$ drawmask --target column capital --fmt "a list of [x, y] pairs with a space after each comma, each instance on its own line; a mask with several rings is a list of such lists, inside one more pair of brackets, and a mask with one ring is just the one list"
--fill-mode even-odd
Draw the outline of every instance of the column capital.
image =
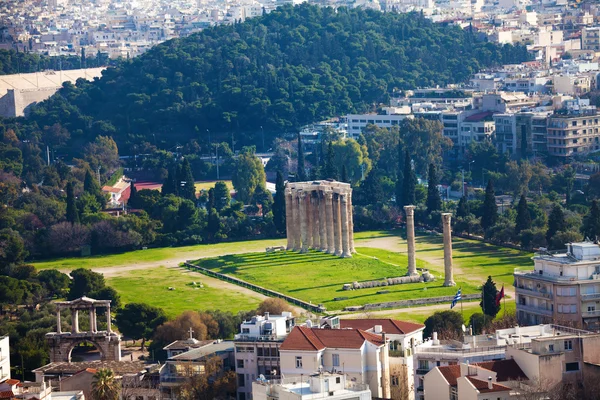
[[411, 205], [407, 205], [403, 207], [407, 215], [409, 214], [413, 214], [416, 207], [417, 206]]
[[444, 224], [450, 224], [451, 222], [452, 213], [443, 213], [441, 214], [442, 218]]

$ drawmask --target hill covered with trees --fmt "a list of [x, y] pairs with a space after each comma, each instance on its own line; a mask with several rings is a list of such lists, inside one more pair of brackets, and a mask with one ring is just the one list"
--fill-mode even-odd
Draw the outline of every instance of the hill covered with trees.
[[31, 115], [39, 126], [51, 126], [58, 123], [71, 133], [71, 141], [66, 141], [66, 147], [77, 148], [76, 140], [92, 141], [97, 135], [112, 136], [120, 148], [127, 151], [146, 142], [165, 149], [195, 140], [202, 146], [210, 140], [207, 136], [229, 138], [231, 132], [238, 133], [242, 144], [254, 144], [261, 133], [266, 132], [268, 139], [315, 121], [350, 112], [372, 110], [396, 91], [463, 81], [482, 68], [503, 63], [521, 62], [528, 58], [525, 47], [501, 46], [477, 40], [470, 30], [451, 25], [435, 24], [419, 14], [383, 13], [369, 10], [340, 8], [336, 10], [304, 4], [296, 7], [281, 7], [267, 15], [238, 24], [217, 26], [188, 37], [169, 41], [155, 47], [140, 57], [120, 63], [118, 67], [108, 70], [99, 81], [66, 85], [59, 94], [37, 107]]

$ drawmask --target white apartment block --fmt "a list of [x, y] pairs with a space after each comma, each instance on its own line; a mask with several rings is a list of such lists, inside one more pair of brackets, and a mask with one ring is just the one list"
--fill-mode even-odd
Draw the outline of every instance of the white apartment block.
[[560, 157], [568, 157], [600, 151], [600, 118], [595, 107], [584, 107], [578, 110], [567, 110], [562, 113], [555, 113], [548, 118], [547, 132], [547, 143], [549, 155]]
[[10, 379], [11, 378], [10, 363], [10, 358], [9, 337], [5, 336], [0, 338], [0, 384]]
[[581, 37], [581, 47], [583, 50], [587, 50], [600, 51], [600, 27], [594, 27], [590, 28], [583, 28], [581, 32], [582, 36]]
[[296, 377], [270, 381], [261, 379], [253, 382], [253, 396], [255, 400], [270, 400], [274, 399], [285, 400], [313, 400], [326, 398], [329, 400], [370, 400], [372, 397], [368, 385], [364, 384], [360, 384], [347, 380], [345, 375], [337, 373], [326, 373], [321, 372], [305, 377]]
[[402, 107], [400, 108], [392, 107], [388, 109], [389, 114], [385, 114], [381, 115], [377, 114], [349, 114], [346, 116], [348, 127], [348, 137], [355, 139], [357, 139], [367, 125], [372, 124], [382, 128], [389, 128], [400, 125], [406, 118], [414, 118], [414, 116], [409, 113], [411, 112], [410, 107]]

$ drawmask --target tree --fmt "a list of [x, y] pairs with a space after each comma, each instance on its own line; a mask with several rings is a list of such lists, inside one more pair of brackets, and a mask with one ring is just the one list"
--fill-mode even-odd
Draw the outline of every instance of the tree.
[[273, 315], [281, 315], [285, 311], [292, 311], [292, 307], [284, 300], [280, 298], [267, 298], [260, 303], [258, 308], [256, 312], [258, 314], [263, 315], [267, 312]]
[[349, 183], [349, 181], [347, 169], [346, 164], [342, 165], [341, 177], [340, 178], [341, 182]]
[[12, 264], [19, 264], [23, 262], [28, 253], [26, 250], [25, 245], [21, 236], [17, 231], [8, 228], [0, 230], [0, 268]]
[[498, 212], [495, 197], [495, 193], [493, 185], [492, 180], [489, 180], [486, 189], [485, 193], [484, 202], [482, 208], [481, 225], [484, 230], [485, 231], [495, 225], [498, 217]]
[[137, 188], [136, 187], [134, 182], [131, 182], [130, 187], [130, 195], [127, 204], [130, 208], [136, 208], [140, 207], [140, 203], [141, 203], [138, 198]]
[[515, 233], [518, 235], [521, 231], [531, 229], [531, 215], [530, 215], [526, 198], [523, 193], [520, 198], [519, 202], [517, 206], [517, 214], [515, 222]]
[[231, 201], [231, 196], [229, 188], [226, 183], [222, 181], [215, 182], [213, 193], [214, 201], [214, 208], [219, 212], [229, 205]]
[[105, 287], [105, 281], [103, 275], [84, 268], [80, 268], [70, 272], [72, 279], [69, 288], [69, 292], [67, 298], [69, 300], [73, 300], [97, 291]]
[[67, 197], [66, 202], [66, 217], [67, 221], [73, 224], [75, 223], [79, 223], [79, 219], [78, 210], [76, 205], [76, 201], [74, 193], [73, 184], [72, 182], [68, 182], [66, 186], [66, 193]]
[[190, 164], [186, 157], [178, 168], [177, 180], [178, 192], [180, 197], [196, 202], [196, 196], [195, 183]]
[[439, 181], [437, 175], [437, 171], [435, 166], [433, 163], [429, 165], [428, 176], [428, 181], [427, 204], [427, 210], [428, 214], [441, 210], [442, 202], [440, 194], [438, 187]]
[[297, 154], [298, 155], [297, 160], [297, 174], [296, 181], [303, 182], [307, 180], [304, 151], [303, 145], [300, 133], [298, 133], [297, 140], [298, 149]]
[[433, 332], [437, 332], [440, 339], [455, 339], [461, 336], [462, 331], [463, 319], [460, 313], [449, 310], [444, 311], [438, 311], [431, 315], [424, 321], [425, 327], [423, 334], [424, 337], [432, 337]]
[[566, 230], [566, 225], [565, 218], [563, 210], [561, 206], [557, 204], [555, 204], [550, 213], [548, 220], [548, 228], [546, 232], [546, 240], [548, 244], [550, 244], [554, 235], [558, 232]]
[[334, 180], [338, 179], [338, 172], [335, 161], [335, 154], [332, 141], [329, 141], [327, 149], [327, 152], [325, 164], [325, 169], [323, 178], [326, 179], [334, 179]]
[[38, 275], [38, 280], [48, 292], [49, 296], [56, 297], [60, 298], [64, 296], [69, 286], [70, 281], [69, 276], [56, 270], [50, 270], [42, 270]]
[[85, 173], [84, 182], [84, 191], [91, 194], [95, 196], [102, 196], [101, 188], [100, 187], [98, 183], [97, 179], [94, 178], [90, 170], [86, 169]]
[[183, 400], [203, 400], [226, 399], [234, 397], [237, 389], [235, 372], [231, 371], [224, 372], [222, 358], [218, 356], [213, 356], [204, 362], [204, 373], [200, 374], [196, 373], [191, 369], [183, 373], [188, 377], [177, 390], [177, 398]]
[[416, 202], [415, 192], [417, 180], [415, 172], [412, 166], [411, 158], [408, 149], [405, 154], [404, 161], [403, 181], [402, 192], [402, 206], [407, 205], [414, 205]]
[[466, 217], [470, 214], [467, 201], [466, 196], [462, 196], [459, 201], [458, 205], [457, 206], [456, 217], [459, 218], [464, 218]]
[[[87, 145], [85, 149], [85, 159], [95, 171], [99, 167], [106, 171], [113, 172], [119, 167], [120, 163], [117, 144], [112, 137], [100, 135], [92, 142]], [[107, 133], [116, 129], [109, 123], [109, 128]], [[97, 123], [102, 121], [96, 121]]]
[[401, 143], [399, 142], [397, 148], [398, 158], [397, 156], [398, 161], [397, 170], [397, 176], [395, 184], [395, 190], [396, 202], [397, 206], [401, 208], [404, 205], [402, 200], [403, 196], [403, 182], [404, 172], [403, 174], [404, 166], [404, 159], [403, 155], [404, 153], [403, 148]]
[[341, 170], [345, 165], [347, 172], [347, 183], [353, 183], [358, 182], [361, 178], [363, 174], [366, 176], [371, 169], [371, 161], [368, 157], [368, 151], [367, 146], [353, 139], [333, 141], [333, 150], [335, 155], [334, 162]]
[[261, 206], [261, 213], [263, 217], [271, 211], [273, 202], [273, 197], [269, 191], [268, 191], [264, 185], [258, 185], [254, 193], [253, 200], [256, 204]]
[[600, 208], [598, 200], [593, 200], [588, 214], [584, 220], [584, 224], [582, 230], [584, 236], [592, 240], [600, 238]]
[[91, 396], [93, 400], [118, 400], [120, 396], [120, 386], [112, 370], [107, 368], [101, 368], [94, 374], [91, 389]]
[[284, 181], [283, 176], [280, 171], [277, 171], [276, 184], [276, 192], [274, 197], [273, 206], [273, 221], [276, 228], [278, 232], [282, 233], [286, 232], [286, 214], [285, 191], [285, 185]]
[[496, 297], [498, 293], [495, 282], [492, 279], [489, 275], [486, 282], [483, 286], [483, 297], [480, 303], [483, 313], [487, 316], [491, 317], [492, 319], [496, 317], [500, 309], [500, 305], [496, 303]]
[[473, 334], [476, 335], [482, 334], [482, 332], [486, 326], [486, 322], [484, 314], [480, 313], [474, 313], [470, 316], [469, 321], [469, 325], [473, 330]]
[[246, 204], [250, 203], [256, 189], [259, 185], [265, 187], [266, 181], [266, 177], [263, 165], [260, 159], [255, 156], [254, 149], [253, 147], [245, 147], [236, 160], [232, 180], [233, 185], [236, 191], [236, 199]]
[[177, 182], [176, 173], [176, 165], [168, 169], [167, 175], [164, 180], [161, 189], [161, 193], [164, 197], [170, 194], [178, 195], [179, 191], [179, 187]]
[[136, 340], [142, 339], [141, 350], [143, 353], [145, 346], [145, 342], [152, 337], [157, 327], [166, 322], [166, 315], [162, 309], [142, 303], [128, 303], [122, 308], [117, 310], [116, 317], [116, 323], [121, 333], [130, 338]]

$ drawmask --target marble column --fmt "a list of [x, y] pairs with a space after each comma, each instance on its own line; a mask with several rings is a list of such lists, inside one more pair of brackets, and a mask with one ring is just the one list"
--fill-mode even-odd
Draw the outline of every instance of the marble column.
[[291, 228], [292, 224], [292, 194], [290, 189], [286, 187], [285, 192], [285, 203], [286, 211], [285, 209], [286, 221], [286, 227], [287, 243], [286, 250], [292, 250], [294, 247], [294, 241], [293, 232]]
[[353, 218], [352, 197], [352, 193], [350, 190], [348, 193], [348, 215], [349, 223], [348, 221], [349, 237], [350, 253], [354, 254], [355, 253], [356, 253], [354, 246], [353, 223]]
[[107, 324], [107, 332], [110, 333], [112, 332], [111, 321], [111, 317], [110, 306], [107, 306], [106, 310]]
[[71, 332], [74, 333], [79, 333], [78, 313], [78, 310], [76, 309], [71, 309], [72, 319], [72, 323]]
[[291, 208], [292, 216], [292, 223], [290, 229], [292, 233], [292, 237], [293, 241], [292, 243], [294, 251], [299, 251], [301, 248], [301, 220], [299, 206], [300, 208], [298, 192], [294, 189], [292, 192], [292, 204]]
[[319, 246], [319, 250], [326, 252], [327, 250], [327, 223], [325, 205], [325, 197], [323, 191], [320, 189], [318, 193], [319, 197], [319, 237], [320, 241]]
[[90, 308], [89, 311], [89, 331], [91, 332], [95, 332], [94, 325], [95, 325], [93, 308]]
[[61, 310], [59, 306], [57, 306], [57, 312], [56, 316], [57, 322], [57, 333], [62, 333], [61, 318]]
[[312, 242], [314, 250], [320, 250], [320, 227], [319, 214], [318, 191], [313, 191], [311, 197], [311, 203], [312, 213], [311, 213], [313, 232], [312, 230], [313, 236]]
[[306, 245], [307, 249], [311, 249], [313, 246], [313, 224], [314, 222], [312, 216], [312, 212], [313, 214], [311, 199], [312, 195], [312, 191], [305, 191], [306, 195], [304, 200], [305, 204], [305, 209], [307, 224], [307, 241]]
[[333, 192], [330, 190], [324, 192], [325, 202], [326, 217], [327, 233], [327, 253], [331, 254], [335, 254], [334, 233], [334, 225], [333, 202]]
[[342, 248], [342, 252], [341, 256], [345, 258], [351, 257], [350, 248], [350, 243], [348, 228], [348, 200], [347, 193], [340, 194], [340, 204], [341, 226], [341, 230], [342, 238], [341, 236]]
[[342, 255], [342, 241], [340, 204], [340, 196], [338, 193], [334, 193], [333, 198], [333, 213], [334, 235], [335, 255], [340, 256]]
[[416, 263], [415, 246], [415, 240], [414, 217], [414, 212], [415, 206], [409, 205], [404, 207], [406, 218], [406, 232], [408, 252], [408, 271], [407, 275], [411, 276], [413, 275], [417, 275]]
[[444, 286], [455, 286], [456, 284], [453, 279], [453, 272], [452, 249], [451, 224], [451, 213], [442, 213], [443, 232], [444, 254], [444, 263], [445, 275]]
[[303, 191], [299, 191], [299, 207], [300, 219], [301, 241], [301, 248], [300, 252], [304, 253], [308, 252], [308, 232], [307, 213], [306, 198], [307, 194]]

